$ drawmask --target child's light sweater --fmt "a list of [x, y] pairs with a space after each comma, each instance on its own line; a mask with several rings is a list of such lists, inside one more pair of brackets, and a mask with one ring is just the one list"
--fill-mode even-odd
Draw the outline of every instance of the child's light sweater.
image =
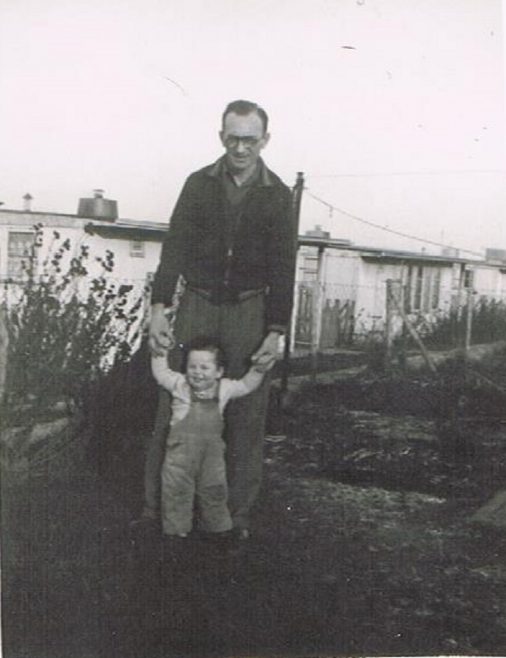
[[217, 385], [206, 391], [200, 392], [192, 390], [184, 374], [172, 370], [167, 363], [166, 356], [153, 356], [151, 362], [153, 375], [158, 384], [170, 392], [173, 398], [171, 425], [181, 421], [188, 413], [193, 398], [204, 399], [211, 399], [217, 396], [220, 413], [223, 414], [226, 405], [231, 399], [244, 396], [252, 392], [261, 384], [264, 374], [251, 367], [241, 380], [222, 378], [218, 380]]

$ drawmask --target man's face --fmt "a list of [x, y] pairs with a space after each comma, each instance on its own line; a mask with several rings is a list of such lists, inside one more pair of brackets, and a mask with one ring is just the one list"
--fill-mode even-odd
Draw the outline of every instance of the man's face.
[[261, 151], [269, 141], [269, 134], [264, 132], [262, 120], [255, 111], [246, 115], [241, 115], [231, 112], [226, 115], [223, 129], [220, 133], [221, 140], [226, 150], [226, 157], [229, 168], [234, 173], [240, 173], [254, 168], [258, 160]]

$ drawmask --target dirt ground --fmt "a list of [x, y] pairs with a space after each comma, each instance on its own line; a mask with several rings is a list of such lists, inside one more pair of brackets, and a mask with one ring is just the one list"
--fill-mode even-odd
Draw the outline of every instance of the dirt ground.
[[266, 443], [264, 488], [254, 516], [254, 534], [244, 551], [225, 556], [196, 534], [175, 565], [163, 559], [157, 535], [133, 544], [129, 524], [138, 507], [141, 472], [119, 458], [106, 478], [84, 468], [54, 464], [30, 474], [3, 473], [2, 481], [3, 655], [7, 658], [184, 658], [192, 656], [249, 657], [269, 656], [312, 657], [355, 655], [506, 655], [506, 531], [470, 524], [470, 517], [506, 480], [506, 425], [501, 416], [470, 416], [472, 404], [467, 400], [466, 416], [449, 427], [431, 414], [434, 393], [424, 381], [389, 387], [385, 382], [350, 382], [304, 389], [284, 413], [274, 410]]

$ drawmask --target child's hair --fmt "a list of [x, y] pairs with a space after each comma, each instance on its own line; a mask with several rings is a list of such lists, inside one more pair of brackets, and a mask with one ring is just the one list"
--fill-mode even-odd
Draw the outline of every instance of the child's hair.
[[211, 353], [215, 356], [216, 364], [219, 367], [225, 368], [225, 356], [223, 350], [220, 345], [218, 340], [211, 336], [198, 336], [184, 345], [183, 350], [183, 364], [184, 370], [186, 370], [188, 357], [191, 351], [206, 351]]

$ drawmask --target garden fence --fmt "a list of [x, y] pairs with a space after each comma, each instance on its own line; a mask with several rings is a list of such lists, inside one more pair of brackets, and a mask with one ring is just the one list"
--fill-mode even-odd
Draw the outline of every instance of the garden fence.
[[297, 281], [294, 290], [294, 304], [291, 332], [291, 352], [297, 354], [356, 349], [372, 344], [383, 344], [387, 353], [391, 353], [393, 345], [401, 345], [421, 351], [420, 341], [426, 349], [448, 349], [457, 348], [468, 349], [472, 344], [492, 342], [506, 338], [506, 291], [485, 288], [440, 286], [437, 291], [418, 293], [400, 281], [389, 279], [375, 281], [370, 284], [358, 285], [320, 283], [316, 281]]
[[[440, 286], [436, 292], [424, 290], [419, 294], [399, 281], [378, 279], [367, 284], [320, 283], [316, 281], [297, 281], [294, 288], [293, 309], [290, 337], [290, 352], [295, 356], [309, 353], [314, 356], [322, 352], [362, 350], [372, 344], [384, 346], [387, 364], [397, 346], [418, 351], [437, 349], [468, 348], [474, 344], [492, 342], [506, 338], [506, 291], [483, 289], [477, 290], [472, 286], [457, 288]], [[133, 297], [144, 296], [142, 319], [145, 327], [149, 313], [149, 286], [144, 279], [118, 279], [111, 275], [111, 283], [130, 285]], [[0, 315], [0, 394], [3, 387], [7, 349], [7, 333]], [[8, 295], [15, 296], [16, 284], [3, 287], [3, 304]]]

